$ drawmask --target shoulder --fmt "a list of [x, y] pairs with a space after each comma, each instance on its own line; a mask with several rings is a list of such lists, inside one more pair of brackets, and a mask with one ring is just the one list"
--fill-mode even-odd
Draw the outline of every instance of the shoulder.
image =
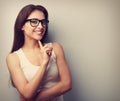
[[63, 48], [61, 44], [57, 42], [54, 42], [52, 43], [53, 49], [58, 50], [64, 49]]
[[51, 42], [49, 43], [45, 43], [42, 45], [47, 45], [45, 44], [52, 46], [54, 50], [55, 49], [59, 49], [63, 47], [62, 46], [60, 43], [56, 42]]
[[11, 53], [10, 53], [6, 56], [6, 60], [7, 59], [17, 58], [17, 56], [15, 52]]
[[15, 63], [19, 63], [19, 59], [16, 53], [14, 52], [12, 53], [11, 53], [6, 56], [6, 60], [7, 64]]
[[57, 42], [53, 42], [53, 44], [52, 42], [53, 48], [62, 48], [62, 45], [61, 44]]
[[53, 42], [52, 44], [53, 50], [57, 56], [60, 55], [62, 55], [64, 53], [63, 48], [61, 44], [57, 42]]
[[15, 59], [13, 60], [18, 60], [19, 59], [17, 54], [20, 52], [20, 49], [18, 50], [8, 54], [6, 57], [6, 60]]
[[16, 53], [12, 52], [14, 53], [9, 53], [6, 57], [7, 60], [11, 59], [16, 57]]

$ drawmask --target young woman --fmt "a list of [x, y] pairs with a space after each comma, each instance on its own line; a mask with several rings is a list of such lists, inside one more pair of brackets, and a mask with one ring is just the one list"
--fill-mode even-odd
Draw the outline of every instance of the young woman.
[[19, 13], [16, 20], [14, 28], [14, 40], [12, 50], [10, 54], [6, 57], [6, 60], [9, 72], [10, 72], [11, 80], [14, 86], [18, 91], [20, 94], [20, 101], [63, 101], [63, 94], [71, 89], [71, 78], [69, 69], [64, 54], [62, 46], [58, 43], [57, 42], [53, 43], [45, 43], [45, 38], [47, 34], [48, 28], [48, 13], [46, 9], [43, 6], [39, 5], [34, 5], [30, 4], [30, 5], [25, 6]]

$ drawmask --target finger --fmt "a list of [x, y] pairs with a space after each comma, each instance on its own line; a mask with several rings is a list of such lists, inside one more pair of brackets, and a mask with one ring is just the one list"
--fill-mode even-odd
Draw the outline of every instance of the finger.
[[38, 42], [41, 48], [42, 46], [43, 48], [43, 46], [41, 42], [42, 41], [38, 41]]
[[50, 52], [47, 53], [50, 57], [52, 53]]
[[44, 48], [51, 50], [54, 48], [50, 45], [48, 44], [47, 44], [45, 44]]
[[47, 47], [46, 46], [45, 51], [52, 51], [54, 49], [51, 47]]
[[48, 56], [49, 55], [50, 56], [52, 52], [51, 50], [47, 50], [46, 52]]

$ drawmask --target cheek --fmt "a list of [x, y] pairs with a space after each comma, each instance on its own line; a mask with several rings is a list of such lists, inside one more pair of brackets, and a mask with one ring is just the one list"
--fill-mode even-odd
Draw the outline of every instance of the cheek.
[[32, 33], [32, 30], [31, 29], [27, 29], [27, 27], [24, 31], [24, 34], [30, 35], [28, 34]]
[[28, 34], [32, 33], [33, 29], [31, 28], [29, 27], [31, 26], [25, 25], [23, 28], [24, 34]]

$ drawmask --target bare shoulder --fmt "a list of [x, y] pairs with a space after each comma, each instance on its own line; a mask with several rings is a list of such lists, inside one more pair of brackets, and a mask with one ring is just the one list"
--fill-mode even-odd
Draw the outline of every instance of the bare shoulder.
[[57, 42], [53, 42], [53, 49], [58, 50], [58, 51], [62, 49], [63, 49], [61, 44]]
[[53, 43], [53, 48], [62, 48], [62, 45], [61, 44], [57, 42], [53, 42], [52, 45]]
[[17, 59], [18, 58], [16, 54], [17, 53], [12, 52], [14, 53], [10, 53], [6, 56], [6, 60], [13, 59]]
[[[6, 57], [6, 61], [8, 65], [15, 64], [18, 64], [19, 63], [19, 59], [17, 55], [15, 55], [17, 54], [13, 52], [13, 53], [8, 54]], [[9, 67], [10, 66], [8, 66], [8, 67]]]
[[60, 55], [64, 53], [63, 50], [63, 48], [61, 44], [57, 42], [52, 43], [53, 45], [52, 44], [53, 48], [53, 49], [56, 54], [56, 55]]

